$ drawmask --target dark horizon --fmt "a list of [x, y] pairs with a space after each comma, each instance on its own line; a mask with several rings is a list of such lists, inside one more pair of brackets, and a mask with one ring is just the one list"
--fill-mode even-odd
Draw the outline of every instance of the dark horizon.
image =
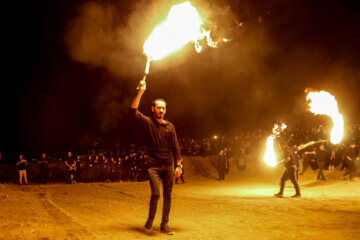
[[[293, 2], [281, 0], [275, 2], [219, 0], [210, 4], [203, 1], [191, 1], [200, 10], [209, 14], [209, 19], [218, 26], [213, 32], [214, 36], [223, 36], [232, 40], [215, 49], [207, 48], [201, 53], [195, 53], [191, 43], [179, 52], [159, 61], [152, 63], [148, 80], [148, 88], [140, 105], [140, 111], [149, 115], [151, 100], [158, 97], [166, 98], [168, 104], [167, 119], [175, 124], [179, 136], [202, 136], [257, 127], [271, 128], [278, 118], [293, 118], [306, 112], [304, 91], [306, 87], [328, 91], [335, 96], [347, 124], [359, 120], [360, 104], [358, 97], [360, 90], [360, 46], [359, 9], [355, 0], [341, 1], [316, 1], [304, 0]], [[79, 1], [41, 1], [8, 7], [12, 15], [7, 18], [7, 33], [9, 44], [6, 48], [8, 67], [1, 94], [2, 114], [0, 151], [11, 154], [15, 153], [60, 152], [85, 148], [95, 141], [124, 144], [137, 138], [128, 116], [128, 111], [137, 83], [142, 77], [147, 58], [142, 53], [143, 42], [162, 17], [154, 12], [158, 8], [164, 10], [168, 7], [156, 0], [144, 3], [124, 1]]]

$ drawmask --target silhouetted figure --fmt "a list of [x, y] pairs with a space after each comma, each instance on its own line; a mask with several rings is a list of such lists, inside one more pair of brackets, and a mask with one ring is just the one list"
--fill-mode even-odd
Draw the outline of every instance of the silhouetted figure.
[[279, 197], [283, 197], [284, 188], [285, 186], [285, 182], [290, 179], [290, 180], [293, 184], [296, 191], [296, 194], [291, 197], [301, 197], [299, 184], [298, 183], [297, 168], [299, 165], [295, 155], [294, 150], [285, 144], [283, 144], [282, 149], [283, 147], [284, 157], [284, 165], [286, 169], [285, 170], [281, 178], [280, 186], [280, 190], [279, 193], [278, 193], [273, 196]]
[[47, 153], [42, 153], [41, 157], [37, 162], [39, 167], [40, 181], [41, 183], [46, 184], [48, 180], [48, 162], [49, 164], [48, 158], [46, 154]]
[[67, 179], [68, 183], [73, 184], [77, 181], [75, 180], [76, 172], [76, 161], [73, 157], [71, 152], [69, 151], [65, 159], [65, 163], [67, 171]]
[[24, 179], [26, 185], [27, 183], [28, 185], [27, 174], [27, 170], [26, 172], [27, 164], [27, 160], [23, 158], [23, 155], [21, 154], [20, 153], [18, 163], [17, 161], [16, 165], [18, 169], [19, 177], [19, 182], [20, 186], [22, 183], [22, 179]]
[[139, 103], [146, 88], [146, 84], [145, 81], [140, 81], [139, 86], [139, 90], [132, 102], [131, 107], [131, 113], [134, 118], [138, 122], [144, 127], [146, 144], [148, 151], [148, 155], [147, 160], [149, 165], [148, 168], [148, 173], [151, 189], [151, 195], [148, 220], [145, 225], [145, 230], [151, 231], [156, 212], [158, 201], [160, 197], [160, 182], [162, 182], [163, 190], [163, 213], [160, 228], [162, 233], [173, 234], [168, 225], [171, 202], [172, 191], [174, 182], [174, 160], [176, 160], [177, 167], [175, 171], [177, 174], [182, 171], [180, 166], [182, 161], [177, 137], [174, 125], [163, 118], [166, 112], [166, 102], [162, 99], [157, 99], [152, 102], [152, 116], [150, 117], [144, 115], [140, 112], [138, 110]]
[[219, 181], [220, 181], [225, 179], [226, 167], [226, 163], [225, 159], [224, 150], [221, 150], [218, 155], [218, 165]]

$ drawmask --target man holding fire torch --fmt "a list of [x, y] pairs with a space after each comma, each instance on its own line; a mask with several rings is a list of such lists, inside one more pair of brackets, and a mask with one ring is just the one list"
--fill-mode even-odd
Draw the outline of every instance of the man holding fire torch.
[[296, 191], [296, 194], [291, 197], [301, 197], [299, 184], [298, 183], [298, 173], [297, 169], [299, 166], [299, 162], [295, 155], [294, 150], [285, 143], [283, 143], [282, 146], [284, 154], [284, 159], [285, 157], [284, 164], [285, 168], [286, 168], [281, 178], [280, 189], [279, 193], [278, 193], [273, 196], [278, 197], [283, 197], [283, 194], [286, 180], [290, 179], [293, 184]]
[[163, 188], [163, 206], [162, 219], [160, 227], [161, 232], [171, 235], [173, 234], [168, 225], [171, 202], [171, 198], [174, 181], [174, 160], [176, 160], [176, 165], [175, 174], [177, 177], [181, 175], [181, 167], [182, 159], [174, 125], [163, 118], [166, 112], [166, 102], [162, 99], [155, 99], [152, 104], [152, 116], [146, 116], [137, 110], [142, 96], [146, 89], [146, 84], [145, 79], [139, 82], [137, 94], [131, 104], [130, 112], [134, 119], [144, 127], [145, 131], [145, 138], [148, 154], [147, 160], [148, 164], [148, 174], [151, 190], [151, 196], [149, 210], [149, 215], [145, 227], [145, 231], [151, 231], [157, 208], [158, 201], [160, 197], [160, 181], [162, 182]]

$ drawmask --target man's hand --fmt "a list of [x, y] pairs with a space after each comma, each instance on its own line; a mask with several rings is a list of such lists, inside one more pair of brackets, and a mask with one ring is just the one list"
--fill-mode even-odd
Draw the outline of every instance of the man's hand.
[[146, 81], [145, 80], [141, 80], [138, 85], [137, 89], [144, 91], [146, 90]]
[[139, 105], [141, 98], [146, 89], [146, 83], [144, 79], [140, 81], [137, 87], [138, 91], [139, 90], [137, 94], [133, 100], [131, 104], [131, 108], [133, 109], [137, 109]]

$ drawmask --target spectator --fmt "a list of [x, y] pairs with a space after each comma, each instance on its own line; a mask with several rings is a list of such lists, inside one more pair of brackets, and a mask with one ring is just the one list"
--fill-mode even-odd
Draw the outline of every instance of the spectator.
[[74, 158], [72, 157], [72, 153], [69, 151], [66, 158], [65, 159], [65, 163], [67, 171], [68, 183], [73, 184], [77, 181], [75, 179], [76, 173], [76, 162]]
[[19, 178], [19, 184], [22, 185], [22, 180], [24, 177], [25, 184], [28, 184], [26, 168], [27, 168], [27, 160], [23, 158], [23, 156], [21, 153], [19, 156], [19, 159], [17, 163], [16, 164], [17, 168], [18, 166]]
[[42, 153], [40, 160], [37, 161], [39, 168], [40, 182], [44, 184], [46, 184], [48, 180], [48, 162], [49, 164], [48, 158], [46, 154], [47, 153]]

